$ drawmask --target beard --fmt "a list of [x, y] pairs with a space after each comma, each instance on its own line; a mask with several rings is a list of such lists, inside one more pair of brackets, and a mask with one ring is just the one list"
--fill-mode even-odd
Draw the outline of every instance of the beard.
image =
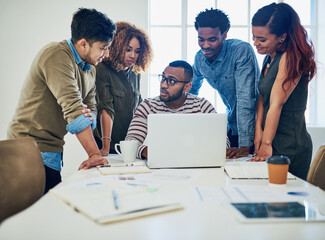
[[[160, 94], [160, 100], [164, 102], [170, 102], [174, 101], [178, 99], [182, 96], [184, 87], [183, 85], [182, 89], [181, 89], [176, 93], [173, 95], [169, 95], [169, 93], [168, 93], [168, 97], [167, 98], [163, 98]], [[166, 93], [168, 92], [165, 90], [165, 88], [162, 88]]]
[[84, 61], [89, 64], [95, 66], [100, 62], [102, 62], [99, 60], [103, 58], [100, 57], [95, 60], [93, 60], [92, 56], [88, 53], [85, 57]]

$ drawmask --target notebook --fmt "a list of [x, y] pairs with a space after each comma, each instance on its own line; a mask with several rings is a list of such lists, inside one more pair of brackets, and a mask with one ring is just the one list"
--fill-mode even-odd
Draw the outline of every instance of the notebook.
[[219, 167], [224, 166], [226, 158], [226, 144], [227, 118], [226, 114], [218, 114], [215, 113], [211, 114], [150, 114], [148, 117], [148, 134], [147, 138], [148, 152], [148, 160], [147, 164], [149, 168], [175, 168], [198, 167]]
[[108, 161], [108, 165], [101, 166], [97, 166], [97, 169], [104, 175], [114, 175], [125, 174], [146, 173], [150, 173], [151, 171], [146, 165], [145, 161], [144, 160], [136, 159], [136, 161], [129, 163], [124, 163], [122, 158], [120, 155], [116, 154], [110, 154], [106, 157], [105, 157]]
[[[267, 163], [263, 162], [247, 162], [245, 163], [238, 163], [238, 165], [226, 165], [224, 169], [230, 178], [235, 179], [268, 179], [268, 174]], [[294, 180], [297, 178], [289, 172], [288, 171], [287, 179], [290, 180]]]
[[[106, 182], [108, 183], [88, 184], [73, 184], [54, 188], [50, 190], [50, 193], [68, 204], [78, 212], [83, 214], [97, 223], [103, 224], [116, 222], [163, 213], [179, 210], [184, 208], [180, 203], [176, 202], [169, 196], [160, 191], [150, 192], [143, 188], [134, 188], [127, 185], [116, 182]], [[114, 190], [115, 196], [113, 193]]]
[[127, 174], [146, 173], [150, 173], [151, 171], [148, 167], [144, 165], [145, 166], [121, 166], [123, 167], [118, 166], [114, 167], [115, 166], [106, 165], [108, 166], [98, 166], [97, 169], [104, 175], [112, 175]]

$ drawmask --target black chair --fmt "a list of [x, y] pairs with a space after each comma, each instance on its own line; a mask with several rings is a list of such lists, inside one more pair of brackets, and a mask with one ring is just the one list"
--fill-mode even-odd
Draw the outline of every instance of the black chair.
[[45, 171], [43, 162], [40, 151], [35, 140], [29, 137], [0, 141], [0, 222], [9, 217], [25, 209], [41, 198], [44, 192], [45, 184]]

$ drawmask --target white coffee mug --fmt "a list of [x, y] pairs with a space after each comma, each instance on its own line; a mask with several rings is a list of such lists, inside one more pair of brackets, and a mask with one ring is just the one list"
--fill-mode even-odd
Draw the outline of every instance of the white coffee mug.
[[[136, 155], [138, 147], [138, 141], [132, 140], [128, 140], [130, 141], [120, 141], [120, 143], [115, 144], [115, 151], [121, 156], [122, 156], [124, 162], [127, 163], [134, 162], [136, 158]], [[118, 146], [119, 146], [121, 151], [118, 150]]]

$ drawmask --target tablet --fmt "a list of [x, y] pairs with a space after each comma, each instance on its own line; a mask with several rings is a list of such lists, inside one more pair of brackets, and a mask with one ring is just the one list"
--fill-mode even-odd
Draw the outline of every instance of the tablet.
[[242, 222], [250, 222], [254, 223], [263, 222], [304, 222], [325, 221], [325, 205], [310, 204], [306, 201], [302, 202], [260, 202], [238, 203], [230, 203], [229, 209], [238, 220]]

